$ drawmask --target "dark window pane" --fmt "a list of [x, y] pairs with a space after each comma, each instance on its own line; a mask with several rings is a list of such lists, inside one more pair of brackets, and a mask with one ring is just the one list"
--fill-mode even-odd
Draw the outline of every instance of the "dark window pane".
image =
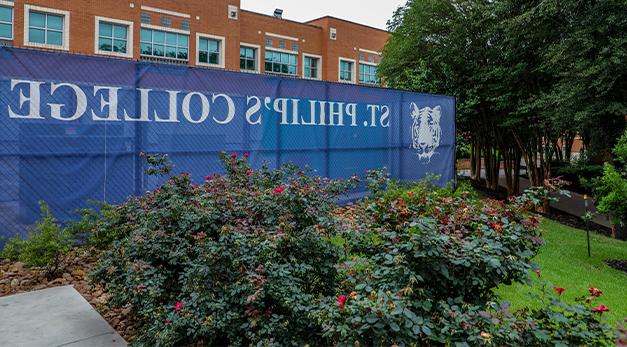
[[115, 40], [114, 45], [114, 51], [116, 52], [123, 53], [127, 53], [127, 42], [124, 40]]
[[100, 22], [99, 29], [99, 35], [101, 36], [112, 37], [112, 32], [113, 28], [111, 24], [102, 22]]
[[13, 18], [12, 12], [13, 14], [13, 9], [9, 7], [1, 6], [0, 7], [0, 21], [7, 22], [12, 22], [12, 16]]
[[127, 35], [128, 27], [119, 25], [116, 25], [114, 28], [114, 37], [117, 39], [123, 39], [123, 40], [127, 39]]
[[12, 25], [8, 24], [0, 23], [0, 38], [5, 38], [7, 39], [12, 37]]
[[107, 38], [101, 38], [103, 37], [99, 38], [99, 49], [102, 51], [109, 51], [109, 53], [112, 49], [112, 40]]
[[165, 53], [164, 47], [163, 45], [159, 45], [155, 44], [154, 46], [153, 44], [153, 55], [158, 56], [159, 56], [163, 57]]
[[147, 43], [141, 43], [140, 47], [141, 51], [141, 54], [150, 55], [152, 55], [152, 49], [151, 44]]
[[177, 44], [177, 35], [173, 33], [166, 33], [166, 42], [169, 46], [170, 45], [176, 46]]
[[61, 46], [63, 45], [63, 41], [62, 32], [54, 31], [50, 31], [50, 29], [47, 33], [47, 42], [48, 44]]
[[152, 31], [148, 29], [142, 29], [141, 32], [141, 41], [148, 42], [150, 42], [152, 38]]
[[29, 41], [33, 43], [39, 43], [43, 44], [46, 42], [45, 39], [45, 30], [41, 29], [35, 29], [31, 28], [30, 30], [29, 28]]
[[30, 12], [29, 17], [29, 26], [32, 27], [44, 28], [45, 26], [45, 14], [34, 12]]
[[188, 50], [185, 48], [179, 48], [178, 53], [178, 58], [181, 59], [187, 60], [188, 58]]
[[199, 52], [199, 62], [204, 63], [208, 63], [208, 53], [206, 52], [201, 52], [203, 51]]
[[52, 15], [48, 14], [47, 17], [47, 28], [50, 29], [59, 30], [63, 30], [63, 25], [64, 17], [62, 16]]

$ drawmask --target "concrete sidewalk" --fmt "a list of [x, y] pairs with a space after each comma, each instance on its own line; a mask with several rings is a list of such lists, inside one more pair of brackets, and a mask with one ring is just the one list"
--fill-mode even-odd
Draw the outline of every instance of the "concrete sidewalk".
[[0, 346], [23, 347], [106, 347], [120, 347], [128, 345], [72, 286], [65, 286], [46, 289], [38, 291], [19, 294], [0, 298]]

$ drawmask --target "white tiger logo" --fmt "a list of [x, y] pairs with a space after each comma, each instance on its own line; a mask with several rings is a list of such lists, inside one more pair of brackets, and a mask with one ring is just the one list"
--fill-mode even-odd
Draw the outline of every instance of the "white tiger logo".
[[415, 103], [411, 103], [411, 117], [413, 118], [412, 133], [412, 148], [416, 150], [420, 160], [427, 160], [430, 162], [432, 156], [438, 152], [434, 151], [440, 146], [441, 134], [440, 117], [441, 119], [441, 106], [437, 106], [434, 108], [427, 107], [420, 109]]

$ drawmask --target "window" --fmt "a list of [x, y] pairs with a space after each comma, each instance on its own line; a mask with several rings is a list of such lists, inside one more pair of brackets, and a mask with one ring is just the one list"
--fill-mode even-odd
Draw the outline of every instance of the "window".
[[317, 56], [304, 55], [303, 77], [311, 79], [321, 79], [321, 66], [320, 62], [321, 58]]
[[275, 73], [291, 75], [297, 75], [297, 55], [293, 54], [274, 51], [266, 50], [265, 55], [265, 71], [269, 73]]
[[167, 27], [171, 27], [172, 23], [172, 22], [171, 18], [167, 17], [161, 17], [161, 26]]
[[223, 55], [224, 45], [224, 38], [213, 37], [211, 36], [206, 35], [202, 36], [197, 36], [198, 53], [198, 57], [197, 64], [202, 65], [209, 65], [213, 66], [224, 67]]
[[25, 45], [47, 48], [60, 49], [69, 50], [69, 12], [53, 9], [45, 8], [37, 6], [25, 5]]
[[140, 15], [140, 19], [141, 23], [146, 24], [151, 24], [152, 18], [151, 20], [151, 15], [146, 13], [141, 13]]
[[377, 67], [376, 65], [364, 64], [360, 64], [359, 67], [359, 81], [360, 83], [369, 84], [380, 84], [380, 80], [377, 76]]
[[240, 48], [240, 69], [244, 71], [258, 71], [257, 62], [257, 49], [252, 47], [242, 46]]
[[182, 21], [181, 22], [181, 29], [187, 31], [189, 31], [191, 27], [190, 21], [184, 20]]
[[273, 43], [272, 39], [266, 39], [265, 44], [265, 45], [270, 47], [274, 44]]
[[298, 43], [293, 43], [292, 46], [292, 50], [296, 52], [298, 52], [299, 48], [299, 47]]
[[339, 80], [343, 82], [355, 82], [355, 75], [354, 77], [355, 62], [354, 60], [344, 59], [340, 59], [339, 70]]
[[330, 39], [332, 40], [336, 40], [337, 38], [337, 32], [336, 28], [330, 28]]
[[281, 49], [285, 49], [286, 47], [286, 42], [282, 40], [280, 41], [279, 42], [279, 48]]
[[114, 19], [100, 17], [96, 17], [96, 48], [95, 52], [101, 54], [116, 55], [126, 57], [132, 57], [132, 32], [133, 23]]
[[4, 39], [9, 40], [13, 39], [13, 8], [8, 6], [0, 6], [0, 39]]
[[143, 28], [141, 29], [140, 46], [140, 51], [141, 55], [183, 61], [187, 61], [188, 59], [189, 35], [185, 34]]

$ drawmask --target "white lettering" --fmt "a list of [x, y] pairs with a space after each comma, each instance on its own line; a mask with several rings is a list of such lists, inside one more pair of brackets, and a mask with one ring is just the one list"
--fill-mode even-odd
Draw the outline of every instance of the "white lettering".
[[[92, 110], [92, 119], [95, 121], [121, 121], [117, 118], [118, 96], [118, 90], [121, 88], [114, 87], [94, 86], [94, 96], [98, 96], [97, 95], [99, 91], [106, 91], [100, 95], [100, 111], [105, 113], [105, 108], [108, 108], [108, 112], [107, 117], [103, 118]], [[108, 97], [105, 101], [105, 94]]]
[[230, 123], [233, 119], [235, 115], [235, 107], [233, 99], [227, 95], [223, 94], [214, 94], [212, 98], [212, 102], [215, 103], [217, 98], [224, 98], [227, 104], [228, 109], [226, 118], [222, 121], [219, 120], [214, 117], [213, 116], [213, 120], [219, 124], [226, 124]]
[[[249, 105], [251, 101], [251, 100], [255, 101], [253, 105], [248, 108], [246, 112], [246, 118], [247, 122], [251, 125], [254, 125], [261, 124], [262, 118], [262, 113], [260, 112], [261, 106], [261, 101], [259, 97], [253, 96], [249, 96], [247, 99], [247, 105]], [[258, 111], [259, 115], [255, 121], [252, 121], [252, 116], [256, 114]]]
[[380, 121], [381, 126], [385, 128], [385, 127], [389, 127], [389, 117], [390, 111], [389, 106], [385, 105], [381, 106], [381, 108], [383, 112]]
[[126, 110], [124, 110], [124, 119], [127, 121], [140, 121], [145, 122], [149, 121], [149, 113], [148, 109], [149, 93], [153, 89], [143, 89], [139, 88], [138, 90], [140, 94], [139, 102], [140, 106], [140, 118], [133, 118], [129, 116]]
[[[198, 124], [203, 122], [207, 119], [209, 115], [210, 109], [209, 101], [205, 95], [198, 92], [193, 92], [186, 95], [183, 100], [182, 109], [184, 117], [191, 123]], [[197, 121], [192, 118], [190, 106], [191, 106], [191, 100], [194, 96], [198, 96], [200, 99], [202, 107], [200, 118]]]
[[9, 118], [32, 119], [44, 119], [40, 114], [40, 86], [45, 83], [39, 82], [23, 80], [15, 80], [11, 79], [11, 92], [19, 84], [29, 84], [29, 97], [26, 97], [23, 92], [23, 89], [20, 89], [19, 94], [19, 108], [23, 107], [24, 103], [29, 102], [29, 113], [26, 115], [20, 115], [16, 113], [8, 106]]
[[68, 83], [58, 83], [60, 84], [51, 83], [51, 95], [53, 95], [57, 89], [63, 87], [67, 87], [73, 90], [75, 94], [76, 100], [76, 108], [74, 114], [67, 118], [61, 117], [61, 108], [67, 105], [61, 104], [56, 104], [50, 103], [48, 104], [51, 110], [51, 116], [52, 118], [64, 121], [73, 121], [78, 119], [83, 116], [86, 111], [87, 105], [87, 99], [86, 95], [83, 90], [76, 85]]
[[274, 100], [274, 111], [280, 113], [282, 121], [281, 122], [282, 125], [286, 125], [288, 124], [287, 119], [287, 111], [288, 113], [287, 106], [288, 100], [284, 98], [279, 98]]
[[353, 103], [346, 105], [346, 112], [345, 110], [346, 115], [350, 116], [351, 118], [351, 126], [353, 127], [357, 126], [356, 121], [356, 114], [357, 104]]

